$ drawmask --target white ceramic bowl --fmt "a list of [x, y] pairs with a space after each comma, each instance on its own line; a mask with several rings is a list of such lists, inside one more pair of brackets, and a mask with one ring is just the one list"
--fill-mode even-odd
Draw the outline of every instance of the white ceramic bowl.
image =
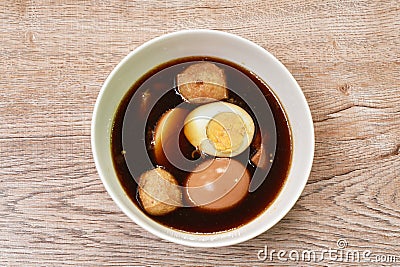
[[[94, 110], [91, 131], [91, 142], [95, 164], [106, 189], [113, 199], [126, 215], [139, 225], [150, 232], [164, 239], [181, 244], [200, 247], [214, 247], [230, 245], [245, 241], [262, 233], [270, 228], [285, 216], [298, 199], [307, 181], [311, 169], [314, 151], [314, 134], [311, 114], [305, 98], [298, 84], [286, 68], [273, 56], [261, 47], [247, 40], [232, 34], [218, 31], [206, 30], [187, 30], [164, 35], [147, 42], [137, 48], [122, 60], [109, 76], [100, 91]], [[193, 234], [171, 229], [160, 224], [150, 219], [128, 198], [120, 184], [114, 170], [111, 156], [110, 137], [113, 118], [119, 104], [124, 95], [137, 79], [156, 66], [171, 60], [189, 56], [211, 56], [224, 59], [239, 64], [252, 71], [267, 83], [278, 97], [286, 112], [291, 126], [293, 147], [292, 162], [287, 180], [279, 195], [269, 208], [259, 216], [247, 224], [231, 231], [209, 234]]]

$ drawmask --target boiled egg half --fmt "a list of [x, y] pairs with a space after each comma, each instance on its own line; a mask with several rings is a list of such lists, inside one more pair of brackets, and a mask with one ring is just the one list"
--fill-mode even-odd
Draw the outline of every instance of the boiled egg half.
[[245, 151], [249, 146], [253, 138], [255, 129], [254, 123], [252, 117], [242, 108], [236, 105], [229, 103], [220, 101], [199, 106], [188, 114], [184, 122], [184, 134], [191, 144], [201, 151], [210, 155], [221, 157], [233, 157]]

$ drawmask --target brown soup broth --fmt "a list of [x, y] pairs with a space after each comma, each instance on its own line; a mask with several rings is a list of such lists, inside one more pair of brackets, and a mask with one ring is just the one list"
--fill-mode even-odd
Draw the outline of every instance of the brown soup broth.
[[[248, 193], [246, 197], [236, 205], [228, 210], [218, 211], [207, 211], [193, 207], [181, 207], [171, 213], [161, 216], [146, 215], [164, 225], [176, 229], [190, 232], [207, 233], [229, 230], [240, 226], [254, 219], [260, 214], [276, 199], [286, 180], [291, 161], [292, 151], [290, 127], [283, 109], [275, 96], [264, 82], [251, 72], [242, 67], [227, 61], [216, 58], [204, 57], [187, 57], [168, 62], [157, 67], [146, 74], [132, 86], [119, 105], [114, 120], [111, 135], [112, 156], [115, 170], [119, 180], [125, 191], [132, 201], [143, 210], [138, 195], [138, 186], [136, 181], [142, 173], [157, 166], [161, 166], [174, 175], [178, 182], [182, 187], [190, 172], [181, 170], [166, 162], [156, 162], [152, 141], [155, 126], [162, 115], [167, 111], [178, 106], [185, 109], [192, 110], [200, 105], [186, 103], [178, 93], [175, 82], [175, 77], [190, 65], [199, 61], [208, 61], [212, 62], [225, 71], [229, 93], [229, 98], [223, 101], [233, 103], [245, 109], [252, 117], [255, 123], [255, 136], [248, 152], [250, 156], [256, 153], [261, 141], [266, 149], [270, 162], [267, 168], [257, 168], [250, 160], [243, 162], [252, 175], [253, 183], [258, 178], [260, 185], [253, 191]], [[182, 131], [179, 136], [179, 142], [181, 153], [188, 159], [193, 160], [193, 166], [184, 166], [188, 169], [195, 167], [209, 157], [200, 158], [199, 155], [192, 155], [195, 149], [186, 138]]]

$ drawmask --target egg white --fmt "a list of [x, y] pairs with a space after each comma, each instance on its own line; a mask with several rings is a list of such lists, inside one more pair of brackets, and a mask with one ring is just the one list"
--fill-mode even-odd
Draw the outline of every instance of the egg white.
[[[245, 110], [238, 106], [230, 103], [220, 101], [199, 106], [188, 114], [185, 120], [184, 133], [190, 143], [201, 151], [210, 155], [221, 157], [233, 157], [240, 154], [248, 148], [253, 138], [255, 130], [253, 119]], [[239, 147], [232, 151], [226, 152], [216, 150], [213, 143], [207, 138], [207, 126], [214, 116], [221, 113], [234, 113], [238, 115], [244, 123], [245, 133], [243, 140]]]

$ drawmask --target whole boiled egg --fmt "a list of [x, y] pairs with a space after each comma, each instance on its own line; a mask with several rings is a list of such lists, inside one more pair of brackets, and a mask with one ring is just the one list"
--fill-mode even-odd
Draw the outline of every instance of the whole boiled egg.
[[236, 105], [229, 103], [220, 101], [199, 106], [188, 114], [184, 122], [184, 134], [191, 144], [201, 151], [210, 155], [221, 157], [233, 157], [241, 153], [247, 149], [252, 141], [255, 129], [254, 123], [252, 117], [242, 108]]

